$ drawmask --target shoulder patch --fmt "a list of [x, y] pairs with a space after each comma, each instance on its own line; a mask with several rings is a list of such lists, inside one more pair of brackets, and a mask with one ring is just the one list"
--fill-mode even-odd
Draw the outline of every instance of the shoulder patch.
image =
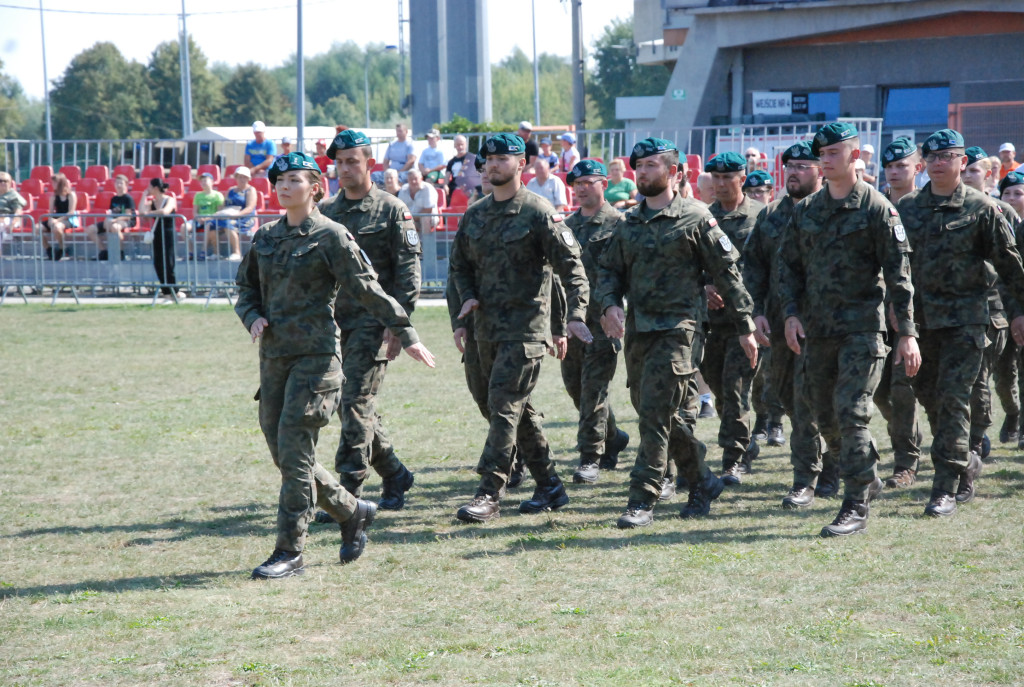
[[709, 219], [709, 226], [714, 227], [718, 225], [717, 220], [713, 217]]
[[414, 218], [413, 217], [410, 211], [406, 210], [403, 213], [403, 219], [406, 220], [411, 220]]
[[568, 246], [573, 246], [575, 242], [575, 238], [571, 230], [566, 229], [561, 232], [560, 235], [564, 243]]
[[419, 236], [418, 232], [414, 229], [410, 229], [406, 231], [406, 237], [407, 241], [410, 246], [416, 246], [419, 242]]
[[555, 213], [551, 215], [551, 220], [554, 222], [561, 222], [565, 219], [561, 213]]
[[718, 241], [724, 251], [729, 252], [733, 251], [733, 245], [730, 240], [728, 236], [723, 233], [723, 234]]
[[903, 243], [906, 239], [905, 229], [902, 224], [899, 224], [894, 227], [894, 234], [898, 242]]
[[898, 211], [893, 207], [889, 207], [889, 212], [891, 216], [898, 216]]

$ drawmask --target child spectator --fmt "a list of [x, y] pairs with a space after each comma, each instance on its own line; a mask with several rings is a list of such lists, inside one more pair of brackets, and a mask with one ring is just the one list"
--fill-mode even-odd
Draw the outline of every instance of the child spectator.
[[203, 227], [205, 231], [204, 250], [207, 259], [212, 260], [219, 259], [219, 241], [218, 230], [223, 229], [227, 232], [228, 240], [232, 252], [238, 252], [238, 239], [237, 232], [231, 225], [230, 220], [218, 219], [213, 219], [225, 205], [224, 195], [213, 189], [214, 180], [211, 173], [203, 173], [199, 179], [202, 190], [195, 195], [193, 202], [196, 228]]
[[551, 151], [552, 142], [550, 138], [545, 138], [540, 141], [540, 151], [536, 159], [542, 159], [548, 161], [549, 168], [554, 169], [558, 169], [559, 163], [559, 157]]
[[576, 136], [570, 132], [566, 132], [559, 137], [561, 143], [562, 151], [560, 162], [560, 170], [565, 173], [569, 172], [581, 158], [579, 151], [576, 146]]
[[[251, 173], [249, 169], [243, 166], [236, 169], [234, 174], [236, 186], [228, 191], [225, 201], [225, 207], [220, 214], [228, 214], [238, 218], [234, 223], [238, 231], [247, 235], [252, 233], [256, 230], [255, 213], [258, 201], [256, 188], [250, 185]], [[234, 233], [234, 242], [231, 246], [231, 253], [227, 260], [238, 263], [241, 259], [237, 233]], [[229, 243], [233, 235], [229, 232]]]
[[[43, 246], [48, 259], [55, 260], [61, 260], [64, 253], [64, 236], [66, 229], [77, 228], [79, 224], [78, 217], [75, 213], [77, 205], [77, 195], [71, 188], [70, 180], [63, 174], [57, 173], [53, 178], [54, 193], [50, 200], [49, 207], [49, 214], [43, 220], [41, 224]], [[56, 249], [51, 246], [51, 234], [57, 245]]]
[[440, 132], [436, 129], [431, 129], [427, 134], [428, 147], [421, 153], [418, 166], [422, 176], [428, 183], [435, 185], [442, 185], [446, 167], [446, 160], [443, 152], [437, 147], [441, 137]]
[[[98, 260], [108, 260], [107, 233], [117, 233], [119, 245], [123, 238], [123, 232], [135, 225], [136, 221], [136, 208], [134, 200], [128, 192], [129, 186], [128, 178], [124, 175], [118, 174], [114, 180], [115, 195], [111, 198], [110, 207], [107, 211], [107, 216], [101, 221], [86, 227], [86, 236], [94, 242], [98, 250]], [[120, 256], [124, 259], [123, 249]]]

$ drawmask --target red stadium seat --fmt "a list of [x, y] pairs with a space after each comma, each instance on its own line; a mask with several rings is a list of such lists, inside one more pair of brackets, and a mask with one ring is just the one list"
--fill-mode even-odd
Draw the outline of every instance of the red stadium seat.
[[147, 180], [147, 181], [153, 178], [165, 178], [165, 171], [162, 165], [157, 165], [152, 164], [144, 166], [139, 176]]
[[114, 167], [112, 176], [122, 175], [126, 176], [129, 180], [133, 180], [137, 178], [136, 170], [131, 164], [122, 164]]
[[59, 172], [67, 177], [71, 184], [74, 185], [80, 181], [82, 177], [81, 169], [77, 166], [64, 166], [60, 168]]
[[250, 184], [260, 192], [266, 195], [270, 195], [270, 184], [268, 178], [260, 177], [251, 179]]
[[75, 183], [75, 190], [80, 193], [85, 193], [91, 196], [96, 196], [99, 190], [99, 182], [94, 178], [84, 178]]
[[131, 180], [130, 189], [133, 191], [145, 191], [149, 186], [149, 179], [143, 178], [136, 178]]
[[468, 198], [462, 189], [456, 188], [453, 192], [448, 207], [452, 209], [456, 209], [460, 212], [468, 206]]
[[50, 184], [53, 176], [53, 170], [51, 166], [47, 165], [41, 165], [39, 166], [33, 167], [30, 173], [30, 179], [37, 179], [45, 185]]
[[102, 183], [110, 178], [110, 171], [108, 167], [104, 165], [92, 165], [86, 168], [85, 178], [91, 179], [95, 179], [97, 182]]
[[209, 173], [214, 177], [215, 182], [221, 179], [221, 171], [219, 166], [214, 164], [202, 164], [197, 169], [197, 177], [205, 173]]
[[40, 196], [45, 190], [46, 183], [37, 178], [29, 178], [20, 183], [19, 189], [23, 194], [27, 193], [36, 196]]
[[185, 183], [179, 177], [168, 177], [166, 180], [169, 192], [173, 193], [177, 197], [181, 197], [185, 191]]
[[229, 165], [225, 168], [225, 178], [233, 178], [236, 169], [244, 165], [237, 164], [233, 164]]
[[227, 178], [219, 180], [215, 184], [215, 189], [225, 193], [236, 185], [234, 178]]
[[110, 209], [110, 204], [112, 199], [116, 194], [110, 191], [101, 191], [96, 194], [94, 206], [94, 211], [99, 212], [104, 212]]
[[187, 185], [192, 178], [192, 169], [190, 165], [182, 164], [174, 165], [170, 168], [169, 178], [177, 178], [182, 180]]

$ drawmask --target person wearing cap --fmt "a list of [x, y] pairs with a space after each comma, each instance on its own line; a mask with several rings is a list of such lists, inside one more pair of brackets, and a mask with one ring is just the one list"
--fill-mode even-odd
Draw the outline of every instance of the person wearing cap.
[[548, 136], [539, 141], [540, 150], [538, 154], [538, 159], [543, 159], [547, 161], [551, 169], [559, 169], [559, 156], [551, 151], [552, 141]]
[[[708, 280], [707, 287], [709, 329], [706, 335], [703, 360], [700, 365], [702, 376], [711, 388], [720, 420], [718, 444], [722, 449], [723, 483], [728, 486], [740, 484], [742, 473], [748, 471], [750, 463], [757, 453], [757, 445], [752, 440], [747, 417], [751, 406], [751, 387], [758, 368], [751, 366], [739, 335], [743, 334], [747, 322], [736, 318], [735, 314], [725, 310], [724, 303], [715, 286]], [[742, 188], [747, 176], [745, 159], [735, 152], [723, 152], [707, 161], [703, 170], [712, 175], [716, 198], [708, 209], [731, 244], [741, 251], [764, 205], [744, 195]], [[736, 268], [742, 272], [742, 256], [738, 255]]]
[[565, 132], [559, 138], [562, 151], [560, 155], [560, 163], [559, 167], [560, 171], [567, 174], [581, 158], [579, 151], [576, 146], [576, 136], [570, 132]]
[[[839, 473], [835, 455], [822, 452], [820, 435], [803, 389], [803, 364], [786, 345], [784, 323], [777, 287], [779, 268], [776, 258], [780, 241], [798, 203], [821, 189], [821, 167], [808, 142], [799, 142], [787, 148], [781, 155], [787, 194], [771, 203], [760, 211], [743, 250], [744, 265], [743, 270], [744, 282], [754, 302], [755, 335], [761, 345], [769, 346], [770, 355], [765, 360], [766, 385], [770, 391], [769, 406], [772, 412], [789, 414], [791, 425], [790, 461], [793, 467], [793, 486], [781, 502], [784, 509], [799, 509], [811, 505], [815, 496], [829, 497], [838, 490]], [[783, 442], [780, 413], [766, 428], [769, 445], [782, 446]]]
[[747, 197], [756, 202], [765, 205], [773, 201], [774, 182], [771, 175], [766, 170], [755, 170], [747, 174], [742, 186], [742, 191]]
[[[573, 483], [590, 484], [598, 482], [600, 469], [615, 469], [619, 454], [628, 444], [629, 436], [617, 427], [609, 395], [609, 387], [615, 372], [621, 341], [607, 337], [600, 324], [601, 314], [600, 304], [591, 299], [587, 309], [586, 324], [593, 338], [589, 345], [575, 338], [569, 340], [567, 353], [561, 363], [561, 374], [564, 385], [579, 413], [577, 440], [581, 460], [573, 475]], [[581, 248], [583, 264], [590, 284], [596, 284], [599, 260], [618, 224], [620, 213], [605, 200], [604, 194], [608, 176], [605, 166], [599, 161], [585, 160], [576, 164], [567, 177], [575, 192], [580, 208], [564, 220]], [[547, 165], [542, 158], [537, 165]]]
[[[399, 175], [399, 181], [404, 184], [407, 179], [407, 172], [415, 166], [416, 160], [415, 150], [411, 141], [407, 140], [408, 134], [408, 129], [404, 123], [395, 124], [396, 140], [389, 144], [382, 162], [384, 169], [395, 169]], [[373, 173], [372, 177], [373, 183], [383, 184], [383, 171]]]
[[237, 233], [232, 229], [227, 221], [214, 219], [214, 216], [224, 207], [225, 201], [223, 194], [214, 188], [214, 180], [212, 174], [204, 171], [199, 177], [199, 182], [202, 190], [194, 195], [193, 204], [196, 231], [200, 228], [204, 228], [204, 253], [208, 256], [216, 256], [218, 249], [218, 239], [217, 230], [223, 228], [228, 232], [230, 245], [232, 241], [230, 237], [234, 236], [233, 245], [237, 247], [238, 243]]
[[303, 547], [315, 505], [325, 509], [340, 526], [342, 543], [338, 557], [343, 565], [360, 557], [366, 545], [365, 531], [375, 519], [375, 505], [351, 495], [316, 459], [315, 450], [320, 429], [327, 425], [339, 404], [343, 379], [339, 332], [333, 313], [336, 302], [355, 302], [376, 318], [414, 359], [434, 368], [433, 355], [421, 344], [404, 308], [382, 290], [372, 267], [347, 229], [323, 216], [315, 206], [323, 194], [321, 173], [313, 157], [302, 152], [279, 157], [268, 173], [286, 215], [258, 230], [235, 278], [240, 291], [234, 309], [253, 340], [260, 343], [259, 421], [273, 460], [281, 474], [276, 543], [272, 555], [252, 572], [253, 579], [277, 579], [303, 573]]
[[261, 121], [255, 121], [252, 126], [254, 140], [247, 142], [244, 153], [244, 166], [248, 167], [253, 177], [267, 177], [267, 172], [277, 153], [275, 143], [265, 137], [266, 125]]
[[429, 146], [421, 153], [418, 164], [418, 168], [424, 180], [433, 185], [438, 185], [443, 177], [446, 164], [444, 153], [438, 147], [441, 135], [438, 129], [432, 129], [425, 134]]
[[[992, 279], [986, 261], [993, 267], [1007, 293], [1018, 303], [1024, 303], [1024, 271], [1009, 223], [991, 198], [965, 185], [960, 175], [966, 165], [965, 146], [961, 133], [946, 128], [929, 135], [922, 148], [930, 181], [922, 188], [902, 198], [897, 207], [914, 250], [911, 256], [917, 320], [921, 330], [921, 351], [926, 363], [913, 385], [925, 410], [933, 433], [931, 456], [935, 471], [926, 516], [946, 516], [954, 514], [958, 504], [972, 500], [983, 464], [980, 457], [970, 444], [970, 395], [981, 368], [990, 324], [988, 294]], [[1024, 342], [1024, 314], [1011, 322], [1011, 334], [1018, 344]]]
[[533, 126], [531, 122], [524, 120], [519, 123], [517, 134], [523, 139], [525, 146], [525, 156], [526, 163], [525, 172], [529, 172], [533, 170], [533, 165], [539, 153], [538, 143], [532, 137], [532, 130]]
[[[326, 151], [327, 145], [325, 139], [319, 139], [315, 141], [315, 148], [316, 154], [314, 159], [321, 171], [322, 175], [327, 173], [328, 166], [333, 165], [334, 161], [326, 155]], [[325, 195], [330, 195], [330, 194], [325, 191]]]
[[[997, 278], [988, 293], [989, 315], [988, 338], [991, 344], [985, 348], [980, 374], [972, 389], [970, 445], [984, 461], [989, 458], [991, 443], [985, 432], [991, 425], [991, 402], [990, 377], [994, 378], [996, 393], [1000, 400], [1005, 416], [999, 435], [999, 442], [1018, 445], [1020, 432], [1020, 403], [1018, 359], [1020, 348], [1009, 336], [1004, 297]], [[961, 177], [965, 185], [987, 195], [986, 182], [993, 174], [990, 160], [982, 148], [973, 146], [965, 149], [966, 165]], [[999, 199], [993, 199], [1014, 229], [1021, 218], [1011, 205]], [[991, 265], [985, 263], [992, 277]]]
[[861, 148], [861, 157], [858, 159], [863, 162], [864, 166], [862, 180], [873, 186], [877, 184], [878, 166], [874, 159], [875, 150], [873, 145], [869, 144], [864, 144]]
[[[751, 303], [738, 269], [739, 252], [706, 207], [694, 200], [681, 198], [673, 186], [679, 167], [679, 151], [673, 142], [649, 137], [635, 144], [629, 160], [644, 200], [625, 213], [600, 259], [595, 299], [601, 308], [603, 330], [611, 339], [624, 339], [624, 356], [631, 401], [639, 416], [640, 445], [630, 479], [628, 502], [616, 525], [623, 529], [649, 525], [653, 520], [653, 510], [662, 493], [669, 459], [675, 461], [681, 478], [687, 481], [690, 497], [679, 513], [682, 518], [707, 516], [712, 501], [720, 495], [724, 484], [703, 463], [707, 448], [696, 437], [691, 426], [681, 420], [680, 408], [692, 405], [690, 380], [699, 361], [704, 338], [701, 323], [706, 301], [702, 275], [710, 274], [723, 301], [726, 321], [734, 328], [752, 370], [757, 364], [757, 347], [752, 334]], [[622, 309], [628, 300], [628, 314]]]
[[1018, 164], [1015, 159], [1015, 147], [1013, 143], [1009, 142], [1005, 142], [1000, 147], [998, 152], [1001, 163], [999, 174], [1000, 182], [1009, 172], [1013, 171], [1017, 168]]
[[[919, 467], [923, 437], [920, 427], [916, 397], [911, 378], [907, 376], [905, 366], [894, 364], [898, 349], [891, 346], [873, 400], [886, 422], [887, 431], [893, 452], [893, 473], [883, 481], [885, 487], [891, 489], [905, 488], [914, 484]], [[917, 146], [907, 137], [897, 137], [885, 148], [881, 158], [887, 184], [886, 197], [893, 203], [914, 190], [916, 175], [924, 168]], [[887, 317], [886, 341], [890, 343], [898, 340], [898, 332]]]
[[[382, 478], [382, 492], [378, 506], [386, 511], [404, 508], [406, 492], [414, 485], [414, 475], [397, 456], [376, 407], [376, 399], [384, 380], [388, 362], [398, 353], [397, 343], [371, 311], [349, 298], [340, 295], [334, 307], [334, 318], [340, 333], [344, 378], [341, 406], [338, 411], [343, 425], [334, 463], [342, 485], [355, 496], [359, 496], [370, 467]], [[412, 315], [420, 290], [422, 244], [410, 211], [399, 199], [376, 187], [369, 174], [375, 164], [369, 138], [361, 131], [346, 129], [335, 136], [326, 154], [334, 159], [341, 187], [337, 195], [320, 203], [319, 208], [325, 217], [345, 226], [353, 235], [375, 271], [381, 288], [408, 313]], [[326, 516], [318, 513], [318, 520], [326, 520]]]
[[[588, 344], [593, 338], [584, 322], [590, 289], [580, 257], [580, 246], [560, 215], [548, 202], [527, 190], [520, 179], [526, 165], [524, 140], [517, 135], [504, 133], [489, 137], [479, 152], [485, 159], [484, 173], [492, 184], [492, 194], [469, 207], [459, 224], [449, 263], [449, 279], [454, 281], [461, 305], [458, 320], [472, 313], [482, 373], [488, 380], [489, 433], [476, 470], [482, 476], [475, 497], [456, 513], [462, 522], [484, 522], [500, 515], [500, 502], [511, 474], [513, 445], [517, 448], [537, 485], [532, 498], [519, 504], [520, 513], [536, 513], [562, 507], [570, 500], [557, 473], [539, 416], [529, 398], [536, 383], [545, 349], [553, 345], [550, 329], [551, 273], [557, 274], [566, 293], [567, 332]], [[456, 339], [456, 347], [464, 351], [464, 341]]]
[[857, 181], [854, 166], [860, 147], [858, 131], [851, 123], [840, 122], [823, 125], [812, 139], [812, 154], [819, 158], [827, 185], [798, 204], [779, 244], [779, 301], [784, 318], [787, 346], [797, 355], [803, 355], [803, 389], [819, 429], [838, 461], [844, 488], [843, 502], [833, 522], [822, 529], [821, 537], [853, 535], [866, 529], [870, 502], [884, 488], [877, 474], [878, 450], [868, 428], [872, 416], [871, 399], [880, 379], [887, 350], [884, 340], [885, 323], [883, 299], [888, 293], [899, 339], [896, 364], [905, 364], [907, 375], [914, 376], [920, 366], [908, 253], [911, 249], [897, 211], [883, 195], [863, 181]]
[[281, 149], [279, 155], [287, 155], [291, 153], [292, 141], [290, 137], [285, 136], [281, 138]]
[[551, 174], [547, 162], [542, 159], [536, 159], [533, 165], [535, 176], [527, 182], [526, 188], [551, 203], [554, 208], [560, 212], [568, 212], [568, 206], [566, 198], [566, 188], [561, 178]]
[[[234, 218], [227, 227], [230, 253], [228, 261], [241, 261], [238, 233], [250, 234], [257, 228], [255, 216], [259, 198], [257, 190], [251, 184], [251, 171], [246, 167], [242, 166], [235, 169], [234, 174], [236, 185], [228, 190], [223, 207], [219, 214], [229, 215]], [[207, 254], [207, 259], [217, 259], [218, 251], [215, 244], [213, 252]]]

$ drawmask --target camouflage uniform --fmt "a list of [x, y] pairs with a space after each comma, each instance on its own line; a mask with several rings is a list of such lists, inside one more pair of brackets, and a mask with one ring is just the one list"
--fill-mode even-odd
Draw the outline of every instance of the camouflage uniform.
[[877, 448], [868, 428], [872, 413], [872, 396], [880, 380], [887, 351], [884, 341], [883, 296], [888, 289], [898, 321], [900, 336], [916, 336], [908, 254], [910, 250], [898, 214], [886, 198], [861, 180], [844, 199], [832, 199], [826, 186], [796, 206], [779, 247], [779, 298], [784, 318], [799, 317], [806, 334], [802, 355], [804, 393], [832, 454], [837, 455], [847, 500], [867, 502], [869, 486], [876, 481]]
[[803, 369], [802, 356], [798, 357], [788, 348], [778, 291], [778, 265], [777, 256], [784, 231], [792, 216], [795, 205], [794, 200], [787, 195], [763, 208], [758, 215], [754, 228], [748, 237], [743, 250], [744, 264], [743, 270], [744, 282], [753, 300], [753, 316], [765, 316], [770, 326], [771, 356], [764, 362], [771, 392], [791, 419], [791, 463], [794, 469], [794, 482], [802, 485], [814, 486], [822, 469], [821, 437], [808, 405], [806, 394], [794, 389], [798, 376], [802, 382]]
[[678, 466], [682, 476], [695, 485], [705, 474], [704, 456], [707, 450], [680, 416], [680, 408], [690, 393], [690, 379], [696, 371], [693, 349], [698, 344], [704, 297], [702, 274], [709, 273], [726, 304], [726, 311], [737, 334], [752, 332], [751, 303], [738, 269], [739, 253], [704, 205], [676, 194], [671, 203], [651, 216], [645, 200], [625, 214], [601, 258], [596, 299], [604, 312], [613, 305], [623, 307], [624, 298], [630, 304], [626, 316], [625, 361], [631, 401], [639, 416], [640, 445], [631, 477], [629, 501], [652, 507], [659, 497], [671, 446], [673, 459], [677, 459], [675, 444], [691, 462]]
[[341, 398], [342, 372], [338, 340], [339, 330], [333, 318], [334, 301], [340, 290], [390, 327], [406, 347], [419, 341], [402, 307], [384, 293], [350, 233], [315, 210], [299, 227], [289, 227], [285, 218], [261, 228], [253, 238], [252, 247], [239, 266], [236, 282], [240, 293], [234, 309], [248, 330], [261, 316], [269, 322], [260, 339], [260, 389], [258, 393], [260, 425], [282, 477], [278, 515], [278, 550], [301, 552], [315, 503], [341, 523], [348, 519], [356, 509], [356, 500], [314, 458], [319, 429], [327, 425]]
[[[1021, 407], [1020, 394], [1019, 358], [1021, 349], [1009, 335], [1003, 300], [1009, 300], [1002, 287], [998, 287], [997, 294], [990, 293], [990, 320], [989, 337], [994, 345], [986, 349], [984, 364], [994, 379], [996, 393], [1006, 416], [1006, 426], [1019, 431], [1019, 419]], [[991, 393], [987, 384], [982, 388], [979, 382], [972, 394], [972, 438], [979, 437], [991, 423]], [[1015, 230], [1021, 219], [1011, 205], [1001, 200], [994, 200], [1015, 231], [1016, 245], [1020, 253], [1022, 243], [1020, 232]], [[978, 414], [988, 419], [988, 423], [974, 421]], [[1000, 316], [1004, 322], [1002, 327], [995, 327]], [[989, 265], [994, 277], [994, 269]], [[1001, 311], [995, 314], [994, 309]]]
[[[402, 468], [375, 408], [375, 400], [383, 382], [388, 362], [383, 344], [384, 328], [361, 304], [341, 294], [335, 306], [335, 319], [340, 329], [344, 378], [340, 414], [342, 430], [334, 465], [345, 487], [358, 496], [370, 465], [384, 479], [397, 474]], [[421, 244], [409, 210], [397, 198], [373, 186], [367, 195], [357, 201], [347, 201], [343, 191], [319, 204], [325, 216], [343, 225], [352, 233], [378, 275], [380, 286], [411, 315], [419, 294]]]
[[[582, 463], [597, 462], [605, 452], [605, 441], [616, 436], [617, 430], [614, 413], [609, 398], [609, 386], [615, 373], [618, 353], [621, 349], [621, 341], [606, 336], [600, 323], [602, 312], [600, 305], [596, 300], [591, 300], [587, 313], [586, 323], [593, 336], [593, 342], [586, 346], [576, 338], [569, 339], [567, 354], [561, 364], [561, 376], [566, 389], [580, 413], [578, 435], [578, 444]], [[582, 252], [581, 258], [590, 284], [597, 284], [598, 259], [606, 248], [621, 214], [606, 201], [593, 217], [585, 217], [578, 211], [567, 218], [565, 223], [572, 229]]]
[[[723, 450], [723, 467], [727, 469], [741, 460], [750, 443], [750, 429], [747, 419], [751, 402], [751, 387], [757, 370], [752, 368], [739, 342], [735, 318], [721, 309], [708, 309], [710, 328], [706, 338], [704, 356], [700, 369], [715, 398], [716, 410], [720, 418], [718, 444]], [[744, 195], [742, 201], [735, 210], [727, 212], [718, 200], [708, 208], [717, 221], [719, 229], [724, 232], [734, 246], [741, 250], [754, 226], [758, 214], [764, 205]], [[742, 271], [742, 259], [736, 266]]]
[[[532, 476], [539, 482], [547, 482], [556, 477], [549, 446], [541, 428], [540, 417], [529, 400], [538, 377], [541, 361], [550, 343], [549, 325], [553, 268], [567, 291], [567, 320], [584, 320], [589, 290], [577, 240], [548, 202], [521, 186], [510, 201], [495, 202], [492, 195], [470, 206], [463, 217], [454, 241], [448, 276], [458, 291], [460, 304], [475, 298], [480, 304], [473, 317], [482, 374], [488, 381], [489, 434], [476, 471], [482, 476], [480, 490], [499, 496], [509, 478], [513, 447], [517, 445]], [[518, 429], [523, 416], [531, 420], [525, 428]]]
[[990, 318], [988, 297], [991, 275], [984, 264], [988, 259], [1010, 294], [1019, 302], [1024, 302], [1024, 271], [1010, 226], [991, 199], [961, 182], [950, 198], [932, 196], [931, 183], [899, 200], [900, 213], [915, 250], [913, 256], [916, 312], [921, 330], [922, 369], [913, 382], [926, 412], [933, 432], [932, 459], [935, 468], [934, 489], [953, 494], [969, 462], [969, 403], [972, 387], [980, 372]]

